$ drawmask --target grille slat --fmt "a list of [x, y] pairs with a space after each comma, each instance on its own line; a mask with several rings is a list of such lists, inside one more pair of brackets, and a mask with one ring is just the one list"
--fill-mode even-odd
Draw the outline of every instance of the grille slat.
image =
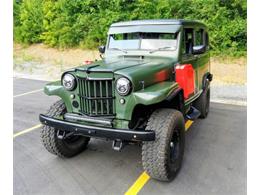
[[78, 78], [79, 82], [79, 87], [78, 85], [79, 92], [80, 106], [81, 112], [87, 115], [94, 116], [103, 116], [114, 115], [115, 113], [114, 97], [113, 88], [113, 81], [112, 79], [106, 80], [102, 79], [98, 80], [90, 80], [83, 78]]
[[[82, 80], [83, 83], [85, 92], [84, 92], [87, 97], [89, 94], [88, 90], [87, 89], [87, 82], [83, 82]], [[88, 114], [89, 112], [89, 106], [88, 102], [84, 101], [85, 106], [87, 111]]]
[[95, 101], [94, 99], [95, 107], [95, 114], [98, 114], [97, 109], [98, 111], [97, 99], [96, 101], [97, 96], [97, 92], [96, 81], [93, 82], [94, 89], [94, 93]]
[[[115, 113], [116, 112], [115, 109], [115, 105], [113, 103], [112, 108], [112, 112]], [[114, 89], [114, 85], [111, 85], [112, 91], [116, 91]]]
[[[105, 87], [106, 91], [106, 97], [109, 97], [108, 88], [108, 81], [106, 81], [106, 89]], [[106, 101], [107, 105], [106, 106], [107, 110], [107, 114], [109, 114], [109, 100], [107, 99]]]
[[100, 92], [100, 96], [101, 100], [100, 98], [101, 110], [101, 114], [104, 114], [103, 107], [103, 100], [102, 87], [102, 81], [99, 81]]
[[[87, 101], [87, 103], [89, 106], [89, 111], [87, 113], [91, 115], [92, 113], [92, 106], [91, 101]], [[90, 82], [88, 81], [86, 81], [88, 86], [88, 90], [87, 88], [88, 92], [88, 96], [91, 97], [90, 86]], [[84, 112], [84, 110], [81, 111]], [[84, 82], [84, 81], [83, 80], [83, 82]]]

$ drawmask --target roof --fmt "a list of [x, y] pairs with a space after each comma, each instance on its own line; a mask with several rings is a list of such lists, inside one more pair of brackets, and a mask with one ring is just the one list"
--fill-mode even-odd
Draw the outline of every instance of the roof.
[[206, 27], [206, 25], [198, 21], [194, 20], [175, 19], [155, 19], [153, 20], [135, 20], [131, 21], [119, 22], [112, 24], [111, 27], [118, 27], [129, 26], [146, 25], [198, 25]]

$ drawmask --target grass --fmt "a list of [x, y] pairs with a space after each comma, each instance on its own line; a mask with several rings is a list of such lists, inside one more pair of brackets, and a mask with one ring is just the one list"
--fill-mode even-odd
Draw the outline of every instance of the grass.
[[[82, 64], [83, 61], [87, 60], [91, 60], [100, 59], [99, 54], [97, 50], [70, 49], [57, 50], [59, 49], [50, 48], [42, 44], [37, 44], [25, 47], [18, 44], [14, 44], [14, 70], [19, 71], [23, 71], [23, 64], [30, 63], [39, 63], [44, 64], [48, 73], [54, 72], [58, 69], [59, 73], [65, 70]], [[246, 75], [247, 67], [247, 62], [246, 57], [238, 57], [240, 58], [225, 56], [212, 56], [211, 59], [211, 71], [214, 75], [213, 79], [213, 83], [220, 84], [237, 84], [242, 85], [247, 83]]]

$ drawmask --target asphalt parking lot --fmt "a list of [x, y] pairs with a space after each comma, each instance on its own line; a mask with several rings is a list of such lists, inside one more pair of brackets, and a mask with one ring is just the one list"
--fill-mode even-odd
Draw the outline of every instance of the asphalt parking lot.
[[[116, 152], [111, 149], [111, 142], [107, 142], [102, 140], [92, 139], [87, 149], [79, 155], [70, 159], [61, 159], [47, 152], [40, 142], [39, 124], [38, 115], [45, 112], [54, 101], [59, 99], [56, 97], [48, 97], [41, 90], [46, 82], [19, 78], [14, 78], [14, 163], [14, 194], [86, 194], [99, 194], [114, 195], [125, 194], [143, 172], [141, 162], [141, 151], [140, 147], [134, 145], [126, 146], [122, 152]], [[167, 194], [190, 195], [197, 194], [204, 195], [215, 194], [217, 195], [246, 194], [246, 119], [247, 115], [245, 106], [239, 106], [215, 103], [211, 103], [211, 108], [208, 118], [204, 120], [198, 120], [193, 123], [186, 134], [186, 142], [185, 155], [182, 169], [176, 179], [169, 183], [159, 182], [152, 179], [148, 179], [147, 183], [141, 187], [139, 194]]]

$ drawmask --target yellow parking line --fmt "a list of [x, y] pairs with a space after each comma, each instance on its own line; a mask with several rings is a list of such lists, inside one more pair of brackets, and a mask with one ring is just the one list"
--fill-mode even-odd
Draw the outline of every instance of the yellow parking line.
[[143, 172], [135, 182], [129, 189], [125, 194], [126, 195], [136, 195], [148, 181], [150, 178], [150, 176], [145, 172]]
[[[138, 193], [149, 180], [150, 178], [150, 176], [144, 171], [135, 182], [128, 190], [125, 194], [126, 195], [137, 195]], [[190, 127], [192, 125], [193, 121], [189, 120], [187, 120], [185, 124], [185, 131], [187, 131]]]
[[14, 98], [26, 95], [38, 92], [42, 91], [44, 89], [40, 89], [36, 90], [28, 92], [21, 94], [13, 96]]
[[43, 124], [39, 124], [37, 125], [36, 125], [32, 127], [19, 132], [14, 134], [13, 137], [14, 138], [18, 136], [22, 135], [29, 132], [41, 127], [42, 125]]
[[185, 131], [187, 131], [190, 127], [192, 125], [193, 121], [189, 120], [187, 120], [185, 124]]

